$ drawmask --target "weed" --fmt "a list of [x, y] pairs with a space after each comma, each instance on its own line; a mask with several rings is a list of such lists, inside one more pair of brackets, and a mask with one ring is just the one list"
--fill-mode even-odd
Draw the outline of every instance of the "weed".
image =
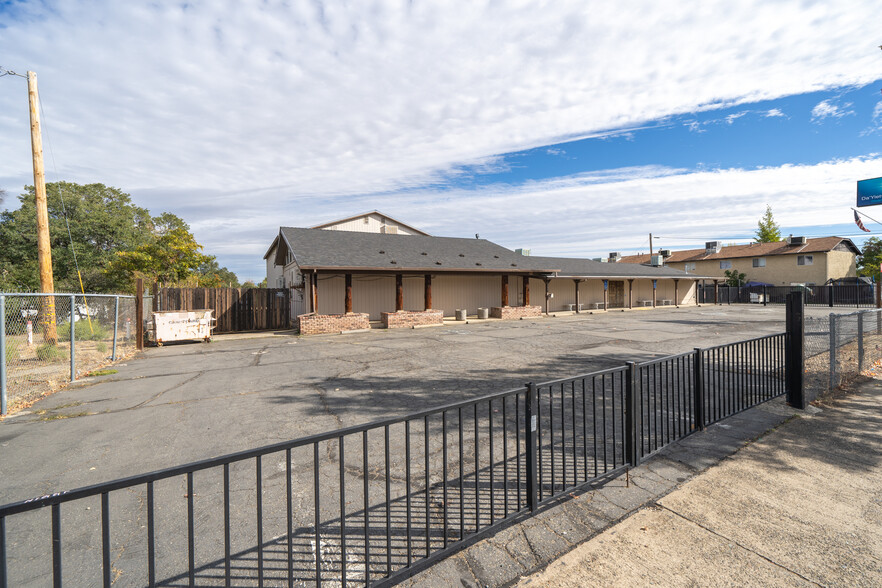
[[[107, 338], [107, 329], [97, 321], [91, 321], [91, 327], [89, 321], [85, 319], [74, 322], [74, 335], [76, 340], [83, 341], [91, 340], [94, 341], [100, 341]], [[57, 330], [59, 341], [70, 341], [70, 322], [59, 323]]]
[[97, 351], [102, 354], [106, 353], [107, 351], [107, 347], [106, 343], [102, 341], [98, 341], [95, 346]]
[[87, 377], [94, 377], [101, 376], [110, 375], [118, 373], [118, 370], [114, 369], [103, 369], [97, 370], [87, 373]]
[[7, 364], [10, 364], [13, 360], [18, 358], [18, 343], [14, 341], [6, 341], [4, 352], [5, 356], [5, 360]]
[[47, 343], [39, 346], [35, 350], [37, 358], [43, 361], [47, 361], [52, 362], [64, 360], [66, 354], [55, 345]]

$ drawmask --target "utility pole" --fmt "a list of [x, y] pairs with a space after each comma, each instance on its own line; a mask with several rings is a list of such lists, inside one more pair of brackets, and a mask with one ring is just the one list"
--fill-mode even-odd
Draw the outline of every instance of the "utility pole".
[[[48, 217], [48, 209], [45, 182], [42, 142], [39, 115], [39, 108], [36, 73], [28, 70], [27, 75], [34, 177], [37, 219], [38, 260], [41, 290], [43, 293], [54, 294], [54, 289]], [[53, 345], [57, 343], [55, 302], [54, 296], [41, 297], [43, 332], [45, 342]]]
[[654, 255], [653, 254], [653, 250], [652, 235], [653, 234], [649, 233], [649, 242], [650, 256]]

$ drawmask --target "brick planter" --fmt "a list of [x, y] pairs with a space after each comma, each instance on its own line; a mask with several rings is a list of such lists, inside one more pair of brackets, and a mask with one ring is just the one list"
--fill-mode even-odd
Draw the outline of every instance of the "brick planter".
[[507, 306], [505, 307], [492, 307], [490, 313], [490, 317], [506, 320], [518, 319], [528, 317], [538, 317], [542, 315], [542, 310], [540, 306], [517, 306], [515, 307]]
[[301, 335], [334, 334], [344, 331], [364, 329], [370, 329], [369, 314], [365, 313], [349, 313], [347, 314], [326, 315], [316, 314], [306, 314], [298, 316], [298, 323]]
[[381, 313], [381, 319], [384, 327], [389, 329], [396, 328], [411, 328], [416, 326], [433, 325], [439, 325], [443, 324], [443, 311], [439, 310], [429, 310], [427, 311], [409, 311], [387, 312]]

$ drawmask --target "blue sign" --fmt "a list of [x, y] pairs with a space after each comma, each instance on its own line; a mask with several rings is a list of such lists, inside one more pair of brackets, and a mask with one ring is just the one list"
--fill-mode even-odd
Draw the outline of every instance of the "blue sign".
[[857, 182], [857, 207], [877, 205], [882, 204], [882, 177], [863, 180]]

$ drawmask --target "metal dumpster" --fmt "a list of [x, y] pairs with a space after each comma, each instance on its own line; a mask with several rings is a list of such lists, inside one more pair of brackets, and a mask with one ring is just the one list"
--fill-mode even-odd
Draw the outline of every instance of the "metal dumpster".
[[174, 341], [201, 340], [210, 343], [213, 324], [217, 320], [212, 317], [213, 309], [202, 309], [186, 311], [154, 311], [147, 328], [148, 340], [159, 346], [166, 342]]

